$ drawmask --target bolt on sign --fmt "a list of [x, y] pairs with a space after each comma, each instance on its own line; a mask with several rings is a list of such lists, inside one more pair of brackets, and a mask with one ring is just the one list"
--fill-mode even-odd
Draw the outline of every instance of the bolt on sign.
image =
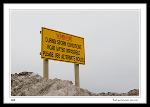
[[84, 38], [70, 34], [54, 30], [48, 28], [42, 27], [41, 32], [41, 58], [43, 59], [47, 59], [60, 61], [73, 63], [77, 64], [81, 64], [85, 65], [85, 60], [84, 43]]

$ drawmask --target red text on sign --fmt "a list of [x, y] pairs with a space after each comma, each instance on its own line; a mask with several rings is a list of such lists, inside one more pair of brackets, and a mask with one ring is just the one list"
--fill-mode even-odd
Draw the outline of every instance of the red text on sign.
[[56, 33], [58, 39], [66, 40], [67, 41], [71, 41], [72, 43], [72, 37], [62, 34], [60, 34]]

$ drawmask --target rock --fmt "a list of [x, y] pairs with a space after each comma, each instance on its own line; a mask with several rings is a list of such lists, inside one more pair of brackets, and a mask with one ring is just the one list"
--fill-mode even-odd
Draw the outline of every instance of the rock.
[[127, 93], [129, 97], [130, 96], [139, 96], [139, 89], [134, 89], [132, 90], [131, 90]]
[[31, 72], [25, 72], [27, 71], [16, 74], [18, 73], [12, 74], [11, 75], [11, 96], [128, 96], [134, 95], [135, 96], [139, 95], [139, 90], [137, 89], [131, 90], [127, 93], [116, 93], [112, 92], [104, 93], [105, 92], [99, 93], [95, 93], [91, 92], [86, 89], [80, 88], [73, 85], [72, 81], [67, 80], [63, 80], [55, 78], [56, 79], [51, 79], [41, 78], [43, 77], [35, 73]]

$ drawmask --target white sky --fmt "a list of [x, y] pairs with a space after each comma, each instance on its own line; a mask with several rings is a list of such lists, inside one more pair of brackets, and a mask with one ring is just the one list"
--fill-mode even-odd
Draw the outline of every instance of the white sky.
[[[11, 10], [10, 15], [10, 25], [11, 61], [11, 73], [18, 73], [24, 71], [28, 71], [37, 73], [43, 77], [43, 61], [39, 54], [41, 51], [41, 37], [40, 33], [41, 27], [44, 27], [60, 31], [82, 37], [84, 38], [85, 46], [85, 65], [79, 65], [80, 79], [80, 87], [96, 93], [105, 92], [127, 92], [132, 89], [139, 88], [139, 26], [139, 18], [140, 12], [137, 10], [35, 10]], [[49, 60], [49, 79], [58, 78], [64, 80], [70, 80], [74, 82], [74, 63], [61, 62], [57, 61]]]

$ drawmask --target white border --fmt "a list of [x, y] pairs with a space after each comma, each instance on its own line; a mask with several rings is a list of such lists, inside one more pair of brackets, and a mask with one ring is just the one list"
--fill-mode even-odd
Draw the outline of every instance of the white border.
[[[5, 4], [3, 5], [4, 7], [4, 103], [144, 103], [148, 102], [146, 100], [146, 4]], [[13, 102], [10, 100], [14, 98], [12, 96], [10, 99], [9, 94], [9, 76], [10, 58], [10, 54], [9, 47], [10, 49], [9, 42], [10, 44], [9, 37], [9, 22], [9, 10], [12, 9], [129, 9], [137, 9], [141, 10], [141, 34], [141, 58], [140, 56], [141, 66], [141, 89], [140, 88], [141, 93], [140, 97], [135, 97], [137, 98], [131, 97], [120, 97], [122, 96], [115, 98], [117, 97], [99, 97], [101, 98], [93, 97], [69, 97], [64, 98], [58, 97], [49, 98], [43, 97], [38, 98], [36, 97], [27, 98], [25, 97], [21, 98], [15, 97], [15, 101]], [[131, 102], [133, 101], [121, 101], [121, 99], [126, 99], [131, 100], [129, 99], [139, 100], [137, 101]], [[113, 101], [113, 99], [117, 99], [119, 101]]]
[[78, 4], [80, 3], [74, 4], [54, 4], [56, 3], [52, 4], [47, 4], [49, 3], [43, 4], [32, 4], [26, 3], [28, 4], [4, 4], [5, 7], [7, 7], [7, 9], [143, 9], [145, 8], [146, 10], [146, 4], [128, 4], [130, 3], [124, 4]]

